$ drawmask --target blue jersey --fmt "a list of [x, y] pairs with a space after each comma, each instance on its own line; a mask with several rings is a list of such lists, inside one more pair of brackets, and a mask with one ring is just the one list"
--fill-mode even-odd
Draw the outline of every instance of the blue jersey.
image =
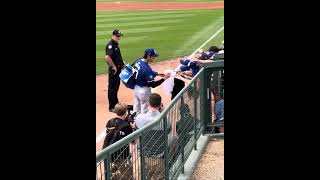
[[140, 86], [141, 87], [148, 87], [148, 82], [150, 82], [154, 80], [154, 79], [158, 74], [157, 72], [153, 71], [147, 62], [142, 59], [137, 59], [135, 65], [135, 66], [138, 70], [138, 73], [136, 81], [136, 85]]
[[197, 59], [202, 60], [206, 60], [211, 58], [214, 54], [214, 52], [212, 51], [207, 51], [209, 52], [205, 52], [201, 54], [201, 56]]
[[[180, 69], [182, 70], [180, 71], [187, 71], [191, 69], [192, 71], [192, 77], [193, 77], [199, 72], [200, 68], [200, 66], [195, 62], [191, 60], [187, 59], [183, 59], [181, 60], [180, 61], [181, 65]], [[210, 59], [213, 55], [214, 57], [214, 52], [212, 51], [208, 51], [203, 53], [202, 53], [200, 57], [197, 59], [201, 60], [205, 60]]]
[[188, 59], [184, 59], [180, 60], [181, 67], [180, 68], [181, 71], [187, 71], [191, 69], [192, 71], [192, 77], [193, 77], [199, 72], [200, 68], [198, 64], [198, 63], [195, 62]]

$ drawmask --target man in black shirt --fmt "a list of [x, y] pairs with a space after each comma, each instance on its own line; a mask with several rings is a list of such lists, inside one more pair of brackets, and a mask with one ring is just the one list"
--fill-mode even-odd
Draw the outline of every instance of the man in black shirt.
[[119, 102], [117, 94], [119, 89], [120, 84], [120, 80], [119, 75], [121, 71], [121, 70], [124, 66], [124, 62], [123, 61], [118, 43], [123, 35], [120, 31], [116, 29], [116, 30], [113, 31], [112, 35], [112, 39], [107, 43], [106, 48], [106, 56], [105, 58], [109, 67], [108, 80], [108, 90], [109, 110], [110, 112], [114, 112], [114, 108], [117, 103]]
[[[127, 115], [127, 104], [123, 103], [118, 103], [115, 107], [115, 112], [117, 116], [117, 117], [111, 119], [107, 122], [106, 127], [106, 136], [104, 140], [103, 147], [103, 149], [125, 137], [133, 132], [133, 128], [131, 127], [135, 126], [132, 123], [128, 122]], [[129, 162], [130, 152], [129, 144], [128, 144], [123, 147], [118, 149], [118, 150], [111, 154], [110, 165], [111, 168], [112, 166], [112, 178], [110, 179], [122, 179], [120, 178], [126, 179], [130, 178], [133, 174], [132, 164], [128, 166], [126, 165], [131, 163]], [[107, 167], [107, 162], [105, 159], [104, 164], [105, 172], [110, 170]], [[119, 171], [121, 173], [120, 174], [115, 172]]]

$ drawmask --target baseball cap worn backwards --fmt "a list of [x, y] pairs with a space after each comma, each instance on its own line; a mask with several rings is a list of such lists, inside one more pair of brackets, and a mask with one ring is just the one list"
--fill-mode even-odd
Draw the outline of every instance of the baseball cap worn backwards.
[[112, 33], [112, 35], [115, 35], [119, 37], [124, 35], [118, 30], [116, 28]]
[[154, 57], [158, 57], [159, 56], [156, 51], [152, 48], [147, 48], [144, 53], [144, 56], [148, 56], [147, 55]]

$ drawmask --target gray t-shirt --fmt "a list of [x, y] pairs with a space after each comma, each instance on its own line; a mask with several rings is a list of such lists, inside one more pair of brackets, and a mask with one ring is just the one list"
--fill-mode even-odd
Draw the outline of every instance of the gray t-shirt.
[[140, 128], [141, 128], [151, 122], [155, 120], [160, 116], [160, 112], [158, 111], [148, 111], [147, 113], [143, 114], [141, 114], [137, 115], [135, 122], [137, 127]]

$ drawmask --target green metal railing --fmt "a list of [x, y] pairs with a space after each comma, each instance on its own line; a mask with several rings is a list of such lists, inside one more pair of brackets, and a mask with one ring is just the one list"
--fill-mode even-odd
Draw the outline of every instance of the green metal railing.
[[218, 60], [213, 63], [207, 64], [204, 66], [205, 70], [204, 75], [206, 78], [205, 83], [206, 98], [204, 101], [204, 103], [206, 115], [204, 118], [205, 126], [204, 132], [205, 134], [209, 134], [216, 133], [217, 129], [217, 127], [224, 127], [224, 123], [221, 123], [212, 121], [212, 117], [214, 106], [215, 101], [211, 98], [215, 96], [220, 96], [223, 100], [224, 98], [224, 60]]
[[[213, 74], [219, 71], [223, 70], [223, 61], [218, 61], [202, 68], [199, 72], [191, 81], [170, 103], [163, 111], [158, 119], [148, 124], [144, 127], [135, 131], [127, 136], [104, 149], [96, 155], [97, 170], [96, 175], [97, 180], [107, 179], [126, 179], [144, 180], [155, 179], [177, 179], [180, 173], [184, 173], [184, 165], [192, 150], [197, 148], [197, 141], [201, 134], [205, 133], [205, 129], [213, 126], [211, 114], [212, 106], [211, 102], [210, 89], [215, 89], [220, 88], [219, 93], [224, 92], [221, 87], [221, 83], [216, 85], [212, 85]], [[220, 82], [221, 77], [217, 78]]]

